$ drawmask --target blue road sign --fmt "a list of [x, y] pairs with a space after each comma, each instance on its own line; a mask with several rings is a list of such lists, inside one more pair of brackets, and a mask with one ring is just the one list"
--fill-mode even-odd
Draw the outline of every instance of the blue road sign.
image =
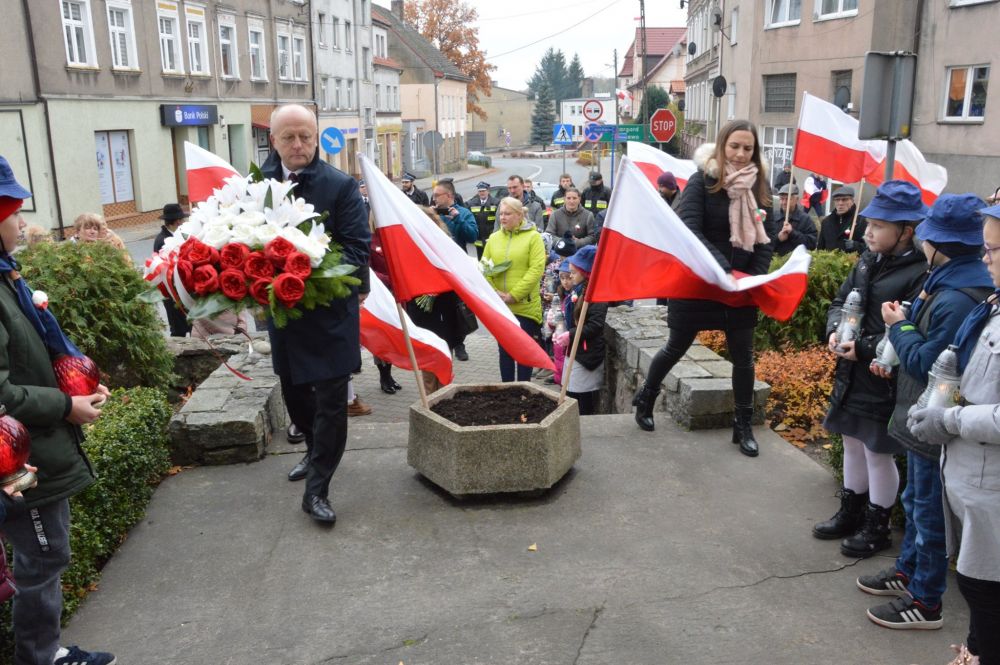
[[573, 136], [573, 126], [570, 124], [564, 124], [556, 123], [553, 127], [553, 143], [559, 145], [569, 145], [574, 143], [572, 136]]
[[596, 143], [600, 141], [604, 133], [603, 126], [596, 123], [588, 123], [584, 128], [584, 134], [587, 141]]
[[330, 155], [334, 155], [340, 152], [345, 147], [345, 138], [343, 132], [339, 129], [335, 127], [328, 127], [321, 133], [321, 144], [323, 149]]

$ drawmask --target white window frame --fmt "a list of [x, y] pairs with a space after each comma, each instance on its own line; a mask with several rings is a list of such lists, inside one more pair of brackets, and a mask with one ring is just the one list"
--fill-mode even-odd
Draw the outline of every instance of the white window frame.
[[308, 81], [308, 55], [306, 47], [306, 36], [304, 27], [294, 26], [291, 41], [292, 76], [293, 80], [301, 82]]
[[[66, 56], [67, 66], [72, 67], [93, 68], [98, 66], [95, 44], [90, 0], [60, 0], [59, 10], [62, 26], [64, 49]], [[67, 5], [78, 5], [80, 9], [80, 20], [66, 18], [63, 12]], [[84, 60], [79, 60], [81, 42], [82, 41]], [[68, 29], [71, 33], [67, 34]]]
[[[166, 74], [184, 74], [184, 59], [180, 36], [180, 20], [178, 8], [176, 3], [170, 3], [163, 0], [157, 0], [157, 22], [162, 72]], [[164, 46], [168, 43], [172, 43], [175, 63], [175, 68], [168, 69], [166, 53]], [[161, 21], [172, 21], [173, 28], [170, 36], [166, 36], [162, 29]], [[173, 5], [172, 10], [166, 8]]]
[[334, 107], [336, 110], [340, 110], [342, 106], [342, 79], [338, 78], [334, 78]]
[[278, 77], [279, 80], [291, 80], [291, 31], [286, 24], [282, 30], [282, 24], [279, 24], [276, 36], [277, 48], [276, 53]]
[[375, 95], [375, 107], [377, 111], [382, 110], [381, 99], [381, 84], [376, 83], [374, 87]]
[[338, 17], [332, 16], [330, 21], [331, 25], [331, 48], [338, 50], [340, 49], [340, 43], [339, 34], [341, 23], [340, 19]]
[[[761, 140], [762, 155], [765, 155], [772, 171], [767, 176], [768, 182], [773, 182], [775, 177], [782, 169], [785, 160], [791, 160], [794, 149], [796, 127], [772, 126], [763, 126], [759, 128]], [[777, 139], [779, 134], [785, 138], [779, 143]], [[775, 148], [781, 151], [779, 155], [775, 157]]]
[[[189, 70], [192, 75], [209, 76], [211, 72], [208, 41], [209, 37], [207, 17], [204, 6], [191, 6], [185, 3], [185, 31], [188, 49], [188, 60]], [[192, 39], [190, 29], [191, 25], [198, 25], [201, 37], [197, 40]], [[196, 52], [201, 65], [199, 69], [195, 69], [195, 56]]]
[[352, 22], [344, 20], [344, 24], [345, 28], [344, 50], [347, 52], [353, 52], [353, 41], [351, 32], [352, 30]]
[[739, 7], [734, 7], [731, 12], [730, 35], [730, 45], [733, 46], [738, 43], [739, 15]]
[[326, 37], [326, 30], [327, 24], [326, 20], [327, 16], [325, 12], [318, 12], [317, 19], [317, 46], [324, 49], [327, 48]]
[[371, 50], [367, 46], [362, 48], [362, 64], [363, 80], [367, 81], [371, 81], [372, 75], [372, 61]]
[[[107, 0], [107, 16], [112, 58], [112, 69], [120, 71], [139, 71], [138, 54], [135, 38], [134, 19], [130, 0]], [[122, 12], [125, 17], [125, 26], [120, 27], [112, 24], [111, 16], [113, 12]], [[126, 62], [122, 63], [119, 50], [121, 43], [119, 36], [123, 36], [125, 40], [124, 46], [126, 58]]]
[[[222, 13], [218, 15], [218, 33], [220, 62], [219, 63], [219, 74], [223, 79], [236, 80], [240, 79], [239, 68], [239, 55], [236, 20], [236, 15]], [[225, 72], [225, 47], [228, 43], [230, 50], [230, 60], [232, 67], [232, 72]], [[224, 39], [224, 35], [228, 31], [228, 39]]]
[[[982, 116], [973, 116], [969, 114], [971, 103], [971, 94], [974, 81], [974, 70], [983, 68], [987, 69], [987, 85], [991, 68], [989, 63], [980, 64], [953, 66], [947, 67], [945, 76], [941, 118], [944, 123], [962, 123], [977, 124], [985, 122], [985, 104]], [[961, 116], [948, 115], [948, 106], [952, 72], [961, 69], [967, 70], [966, 85], [963, 100], [963, 112]]]
[[[248, 17], [248, 50], [250, 65], [250, 79], [253, 81], [264, 82], [268, 81], [266, 46], [266, 34], [264, 28], [264, 23], [262, 19], [252, 17]], [[259, 35], [259, 42], [254, 45], [253, 36], [255, 34]], [[254, 65], [255, 57], [258, 62], [258, 67], [259, 71], [255, 73], [255, 69]]]
[[729, 83], [727, 92], [728, 100], [727, 120], [732, 120], [736, 118], [736, 103], [737, 85], [735, 81]]
[[824, 13], [822, 8], [824, 0], [814, 0], [814, 7], [813, 20], [816, 22], [858, 16], [858, 0], [854, 0], [856, 6], [852, 9], [844, 9], [844, 4], [851, 0], [836, 0], [838, 4], [838, 8], [834, 11]]
[[346, 79], [346, 109], [354, 109], [354, 79]]
[[949, 0], [949, 6], [954, 8], [955, 7], [974, 6], [972, 5], [985, 4], [995, 2], [998, 0]]
[[[765, 3], [764, 28], [769, 29], [799, 25], [801, 22], [801, 4], [802, 0], [799, 0], [799, 16], [796, 18], [789, 18], [791, 7], [791, 3], [795, 0], [769, 0]], [[771, 22], [775, 2], [784, 4], [787, 9], [785, 13], [785, 17], [775, 22]]]
[[320, 85], [320, 97], [322, 110], [330, 110], [330, 101], [329, 78], [322, 75]]

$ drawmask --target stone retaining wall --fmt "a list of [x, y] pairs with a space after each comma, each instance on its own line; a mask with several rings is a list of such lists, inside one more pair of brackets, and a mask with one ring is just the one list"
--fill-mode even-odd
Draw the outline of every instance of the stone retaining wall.
[[[605, 389], [602, 393], [602, 413], [629, 413], [634, 410], [631, 401], [637, 389], [643, 384], [654, 355], [664, 345], [669, 333], [665, 319], [667, 308], [663, 306], [647, 307], [609, 307], [605, 330], [605, 338], [608, 346]], [[671, 414], [678, 423], [689, 429], [702, 429], [731, 427], [733, 415], [733, 399], [731, 385], [731, 363], [697, 342], [667, 376], [657, 402], [656, 411]], [[758, 380], [755, 384], [755, 423], [761, 424], [770, 386]]]

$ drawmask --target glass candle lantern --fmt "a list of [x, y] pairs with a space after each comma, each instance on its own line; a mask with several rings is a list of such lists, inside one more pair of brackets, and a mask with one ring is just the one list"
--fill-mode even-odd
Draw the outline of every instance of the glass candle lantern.
[[959, 393], [961, 378], [958, 368], [957, 346], [949, 345], [938, 357], [933, 364], [928, 376], [928, 386], [917, 401], [917, 408], [937, 407], [948, 408], [958, 405], [960, 397]]
[[846, 298], [841, 310], [841, 317], [836, 330], [837, 341], [842, 347], [847, 342], [855, 341], [859, 336], [861, 321], [863, 314], [863, 304], [860, 289], [853, 289], [850, 294]]
[[[891, 374], [894, 367], [899, 365], [899, 358], [889, 338], [890, 325], [886, 323], [885, 333], [876, 348], [876, 359], [872, 362], [885, 371]], [[911, 304], [908, 300], [902, 303], [901, 308], [904, 317], [908, 316]]]

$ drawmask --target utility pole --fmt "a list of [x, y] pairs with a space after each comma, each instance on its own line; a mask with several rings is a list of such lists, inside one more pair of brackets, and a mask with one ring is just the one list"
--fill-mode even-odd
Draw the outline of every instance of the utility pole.
[[646, 68], [647, 66], [647, 46], [646, 31], [645, 4], [644, 0], [640, 0], [640, 32], [641, 54], [641, 69], [642, 73], [641, 86], [642, 102], [641, 100], [640, 117], [642, 122], [648, 121], [648, 105], [646, 92], [647, 84]]
[[617, 76], [618, 66], [617, 49], [613, 49], [613, 65], [614, 69], [613, 82], [614, 80], [612, 93], [614, 97], [615, 119], [615, 124], [619, 124], [619, 107], [617, 93]]

